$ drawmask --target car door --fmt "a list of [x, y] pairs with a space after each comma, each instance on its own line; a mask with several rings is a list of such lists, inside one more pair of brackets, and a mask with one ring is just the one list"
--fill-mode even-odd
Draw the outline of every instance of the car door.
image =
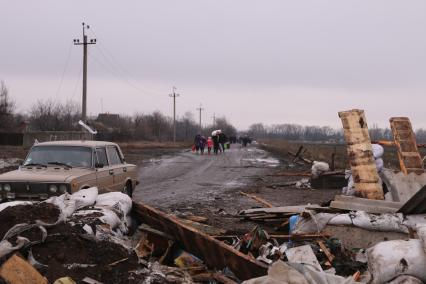
[[[97, 185], [100, 191], [100, 192], [104, 192], [113, 191], [114, 189], [113, 184], [114, 186], [114, 171], [112, 167], [109, 163], [107, 156], [106, 149], [105, 147], [98, 147], [96, 148], [95, 149], [95, 162], [96, 162], [98, 167], [97, 167], [96, 171]], [[102, 165], [102, 167], [98, 166]]]
[[121, 191], [124, 189], [126, 180], [127, 172], [127, 168], [126, 168], [118, 151], [117, 147], [113, 146], [107, 146], [106, 149], [107, 154], [111, 167], [113, 171], [114, 183], [113, 188], [117, 191]]

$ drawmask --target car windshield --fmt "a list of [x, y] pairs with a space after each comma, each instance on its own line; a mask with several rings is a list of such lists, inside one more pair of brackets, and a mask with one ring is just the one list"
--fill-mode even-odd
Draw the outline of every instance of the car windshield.
[[87, 147], [71, 146], [34, 146], [30, 151], [23, 165], [62, 165], [72, 167], [82, 167], [87, 168], [92, 167], [92, 149]]

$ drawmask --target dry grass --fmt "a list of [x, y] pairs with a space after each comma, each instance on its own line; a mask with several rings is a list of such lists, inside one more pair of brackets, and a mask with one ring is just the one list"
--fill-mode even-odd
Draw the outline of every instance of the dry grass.
[[[346, 149], [346, 145], [340, 144], [333, 144], [301, 142], [281, 140], [277, 139], [278, 140], [266, 140], [260, 141], [263, 148], [279, 156], [284, 157], [288, 156], [288, 151], [296, 153], [300, 146], [303, 145], [307, 150], [304, 155], [305, 158], [312, 160], [324, 161], [330, 163], [331, 161], [332, 154], [335, 153], [335, 167], [340, 169], [349, 168], [349, 164]], [[399, 170], [399, 163], [397, 155], [396, 148], [392, 147], [384, 147], [385, 150], [383, 158], [385, 167]], [[420, 153], [422, 157], [426, 155], [426, 149], [420, 148]]]

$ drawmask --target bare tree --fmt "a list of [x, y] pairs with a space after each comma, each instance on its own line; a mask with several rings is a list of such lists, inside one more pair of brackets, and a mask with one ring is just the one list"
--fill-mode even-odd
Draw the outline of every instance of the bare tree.
[[8, 89], [5, 84], [3, 80], [0, 83], [0, 130], [4, 131], [8, 131], [12, 129], [14, 126], [14, 116], [13, 118], [15, 107], [15, 103], [9, 96]]
[[30, 126], [32, 130], [47, 131], [60, 131], [79, 130], [80, 128], [77, 123], [81, 116], [79, 110], [80, 109], [79, 105], [71, 101], [66, 102], [65, 104], [61, 104], [60, 102], [52, 100], [40, 100], [35, 104], [33, 105], [30, 111]]

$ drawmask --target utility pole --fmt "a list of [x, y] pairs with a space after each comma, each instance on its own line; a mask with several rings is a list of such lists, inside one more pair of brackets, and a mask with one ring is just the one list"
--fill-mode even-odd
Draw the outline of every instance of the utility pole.
[[202, 131], [202, 125], [201, 120], [202, 116], [201, 114], [204, 109], [204, 107], [203, 109], [201, 103], [198, 109], [197, 107], [197, 109], [199, 112], [199, 123], [200, 135]]
[[175, 94], [176, 89], [177, 88], [173, 87], [173, 93], [168, 95], [171, 97], [173, 97], [173, 141], [175, 144], [176, 140], [176, 97], [178, 97], [181, 95], [176, 93]]
[[83, 34], [83, 43], [82, 41], [81, 43], [79, 39], [74, 39], [74, 45], [83, 45], [83, 80], [82, 101], [82, 119], [85, 123], [86, 120], [87, 110], [87, 45], [92, 44], [96, 44], [96, 39], [90, 39], [89, 43], [86, 33], [85, 35], [85, 28], [89, 29], [90, 27], [83, 22], [82, 24]]
[[214, 112], [212, 119], [213, 117], [213, 128], [215, 128], [216, 124], [216, 117]]

